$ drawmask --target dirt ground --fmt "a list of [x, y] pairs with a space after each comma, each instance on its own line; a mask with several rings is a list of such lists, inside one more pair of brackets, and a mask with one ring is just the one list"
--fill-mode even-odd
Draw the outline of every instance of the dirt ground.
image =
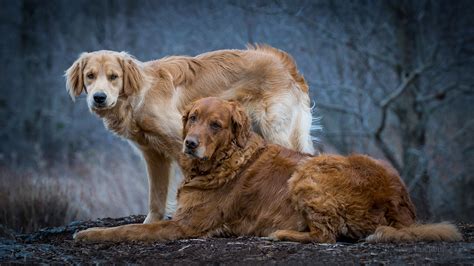
[[327, 264], [429, 264], [474, 264], [474, 225], [459, 224], [465, 238], [463, 242], [453, 243], [380, 244], [354, 243], [339, 242], [335, 244], [303, 244], [288, 242], [272, 242], [264, 239], [253, 237], [223, 238], [193, 239], [146, 244], [140, 243], [123, 243], [119, 244], [105, 243], [86, 244], [73, 242], [72, 236], [75, 231], [90, 227], [103, 226], [113, 226], [131, 223], [141, 223], [145, 216], [131, 216], [117, 219], [106, 218], [95, 221], [78, 221], [62, 227], [47, 228], [31, 234], [19, 235], [4, 227], [0, 226], [0, 263], [102, 263], [127, 263], [191, 264]]

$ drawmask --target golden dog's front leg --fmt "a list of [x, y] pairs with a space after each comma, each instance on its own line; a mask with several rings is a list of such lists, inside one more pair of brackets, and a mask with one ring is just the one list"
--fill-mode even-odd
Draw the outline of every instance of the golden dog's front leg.
[[175, 221], [160, 221], [153, 224], [133, 224], [108, 228], [90, 228], [76, 233], [73, 238], [77, 241], [87, 241], [96, 242], [109, 241], [113, 242], [132, 241], [143, 241], [147, 242], [156, 241], [174, 240], [189, 237], [194, 237], [199, 235], [199, 234], [190, 230], [186, 230]]
[[149, 211], [144, 223], [149, 224], [156, 222], [162, 219], [165, 212], [170, 174], [171, 164], [171, 160], [165, 156], [151, 149], [143, 149], [142, 152], [147, 165], [149, 189]]

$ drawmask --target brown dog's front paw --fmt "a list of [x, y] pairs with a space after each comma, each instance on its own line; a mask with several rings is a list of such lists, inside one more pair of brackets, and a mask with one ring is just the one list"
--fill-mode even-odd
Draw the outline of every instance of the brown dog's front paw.
[[104, 229], [98, 228], [91, 228], [84, 230], [74, 233], [73, 238], [76, 241], [96, 241], [100, 240], [100, 232]]

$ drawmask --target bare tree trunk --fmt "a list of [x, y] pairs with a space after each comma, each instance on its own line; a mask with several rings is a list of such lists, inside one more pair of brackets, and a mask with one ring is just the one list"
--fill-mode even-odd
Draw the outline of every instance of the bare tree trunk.
[[[426, 167], [425, 159], [423, 158], [426, 138], [426, 115], [416, 100], [416, 88], [421, 85], [419, 80], [416, 76], [413, 81], [394, 103], [394, 111], [400, 122], [400, 133], [402, 144], [402, 170], [401, 174], [407, 184], [411, 190], [410, 192], [418, 213], [419, 218], [426, 219], [430, 217], [430, 208], [427, 196], [427, 191], [430, 179]], [[417, 47], [416, 38], [417, 34], [415, 20], [416, 14], [410, 1], [392, 6], [392, 10], [396, 13], [397, 23], [397, 35], [401, 59], [398, 71], [400, 81], [405, 79], [419, 67], [416, 61], [416, 51]]]

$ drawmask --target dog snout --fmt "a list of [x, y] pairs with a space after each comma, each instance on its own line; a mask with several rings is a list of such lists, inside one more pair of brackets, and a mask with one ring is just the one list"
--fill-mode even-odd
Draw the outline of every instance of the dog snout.
[[198, 147], [199, 145], [199, 140], [198, 142], [197, 138], [193, 137], [187, 137], [185, 141], [185, 145], [187, 149], [194, 149]]
[[107, 98], [107, 95], [104, 93], [102, 92], [98, 92], [93, 95], [94, 102], [98, 104], [104, 104]]

